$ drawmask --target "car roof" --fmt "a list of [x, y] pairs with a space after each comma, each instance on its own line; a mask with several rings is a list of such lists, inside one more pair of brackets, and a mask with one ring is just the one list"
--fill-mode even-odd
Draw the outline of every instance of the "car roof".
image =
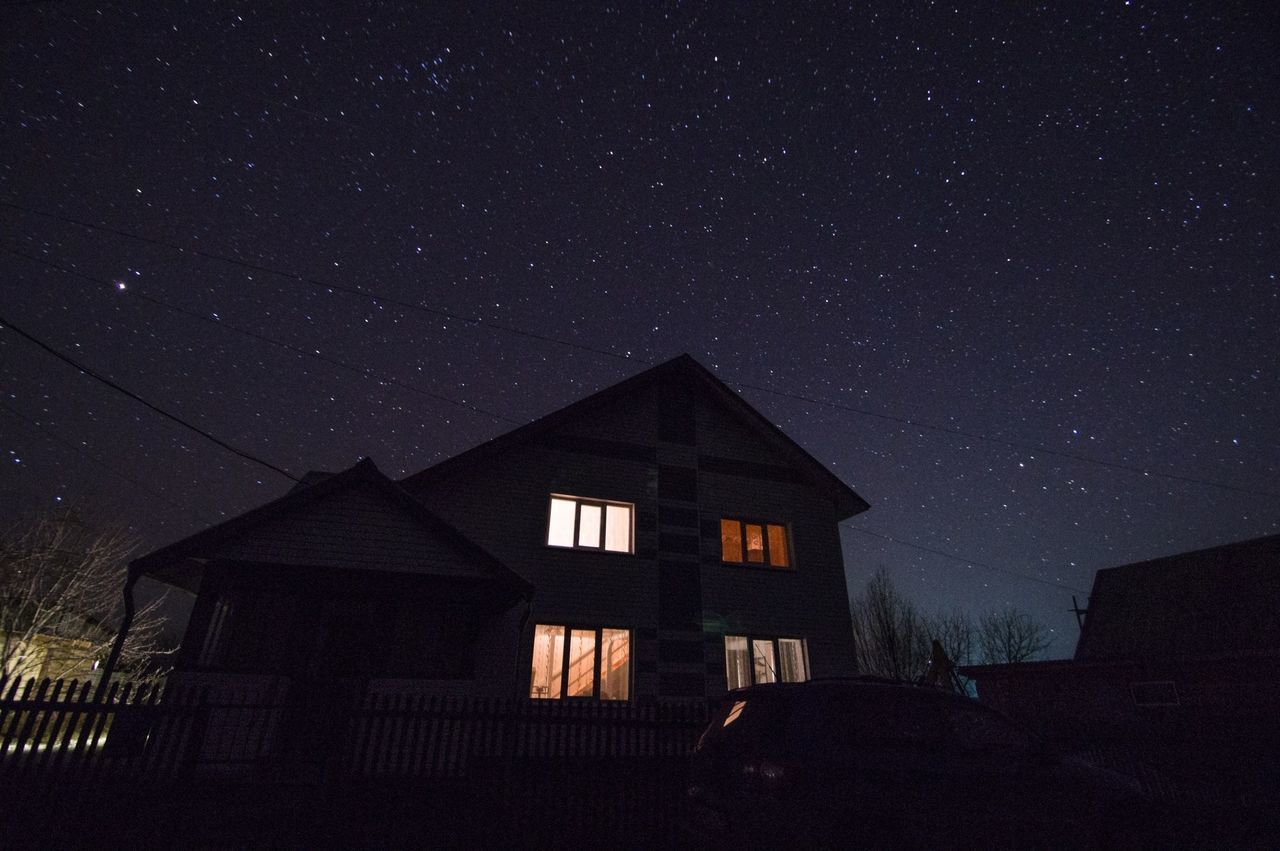
[[864, 676], [860, 677], [816, 679], [797, 683], [774, 683], [758, 684], [726, 692], [725, 699], [746, 699], [768, 697], [778, 697], [786, 699], [807, 694], [865, 694], [907, 693], [934, 696], [938, 699], [957, 698], [961, 696], [936, 687], [879, 677]]

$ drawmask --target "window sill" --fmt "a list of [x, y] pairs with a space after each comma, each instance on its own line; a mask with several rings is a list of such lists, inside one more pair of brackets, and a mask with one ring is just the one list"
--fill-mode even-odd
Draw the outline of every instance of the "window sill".
[[633, 551], [627, 551], [609, 550], [600, 548], [562, 546], [551, 544], [545, 544], [545, 549], [561, 552], [573, 552], [600, 555], [619, 556], [627, 557], [636, 555]]
[[773, 573], [795, 573], [797, 569], [793, 566], [782, 567], [772, 565], [721, 561], [721, 567], [730, 568], [736, 570], [742, 570], [761, 571]]

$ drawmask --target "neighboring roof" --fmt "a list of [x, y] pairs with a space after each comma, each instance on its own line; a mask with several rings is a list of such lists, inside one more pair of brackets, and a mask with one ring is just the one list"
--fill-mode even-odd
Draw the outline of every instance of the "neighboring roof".
[[306, 473], [287, 493], [291, 493], [311, 486], [331, 477], [336, 474], [326, 471], [317, 471], [313, 470]]
[[689, 355], [683, 354], [631, 377], [435, 465], [403, 480], [402, 484], [413, 491], [471, 465], [527, 443], [581, 415], [617, 401], [654, 383], [690, 378], [722, 404], [723, 408], [794, 462], [796, 468], [835, 499], [841, 520], [869, 509], [869, 504], [812, 455]]
[[[406, 524], [419, 528], [416, 540], [436, 539], [462, 555], [483, 576], [524, 595], [532, 588], [525, 580], [469, 538], [430, 511], [377, 469], [372, 460], [365, 458], [347, 470], [333, 474], [311, 474], [282, 497], [133, 561], [129, 568], [190, 590], [199, 575], [199, 564], [193, 561], [235, 551], [236, 542], [248, 538], [274, 521], [297, 517], [327, 499], [353, 489], [372, 490], [379, 497], [378, 506], [366, 506], [351, 519], [346, 531], [359, 530], [358, 540], [349, 534], [337, 544], [358, 548], [358, 555], [376, 566], [381, 548], [385, 547], [388, 557], [404, 555], [404, 532]], [[400, 522], [390, 522], [394, 514]]]
[[1280, 649], [1280, 534], [1097, 571], [1075, 657], [1077, 661], [1100, 661], [1138, 658], [1241, 653]]

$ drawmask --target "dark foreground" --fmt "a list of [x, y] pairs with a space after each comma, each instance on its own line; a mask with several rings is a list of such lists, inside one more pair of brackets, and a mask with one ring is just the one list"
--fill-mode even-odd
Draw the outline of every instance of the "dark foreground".
[[[684, 830], [684, 763], [683, 759], [618, 762], [604, 761], [494, 767], [482, 777], [450, 782], [373, 782], [340, 786], [250, 783], [212, 780], [85, 787], [74, 784], [2, 789], [4, 805], [0, 821], [0, 848], [469, 848], [478, 847], [533, 848], [593, 845], [613, 847], [718, 847], [716, 838]], [[952, 833], [933, 847], [974, 848], [1168, 848], [1280, 848], [1280, 820], [1272, 806], [1184, 800], [1165, 803], [1152, 810], [1152, 823], [1130, 835], [1101, 838], [1090, 835], [1088, 813], [1064, 819], [1062, 832], [1050, 841], [1026, 841], [992, 828], [957, 823]], [[786, 830], [777, 839], [725, 843], [723, 847], [787, 847]], [[851, 836], [841, 845], [857, 846], [859, 837]]]

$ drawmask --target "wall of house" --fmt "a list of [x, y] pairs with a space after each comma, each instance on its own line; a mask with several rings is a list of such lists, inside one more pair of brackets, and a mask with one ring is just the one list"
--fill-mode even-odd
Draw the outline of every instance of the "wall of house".
[[[535, 627], [538, 623], [577, 626], [629, 628], [636, 631], [635, 661], [637, 694], [657, 695], [650, 646], [657, 619], [656, 556], [656, 515], [653, 499], [655, 470], [651, 462], [567, 449], [565, 445], [532, 447], [474, 466], [431, 489], [423, 498], [431, 509], [469, 535], [535, 587], [532, 611], [523, 629], [522, 664], [527, 667]], [[546, 547], [546, 540], [551, 493], [635, 503], [635, 554], [623, 554]], [[607, 447], [595, 447], [593, 453], [607, 452]]]
[[[813, 677], [849, 676], [856, 673], [846, 582], [835, 503], [809, 480], [799, 475], [793, 459], [763, 442], [758, 435], [715, 405], [697, 405], [703, 602], [708, 614], [723, 621], [726, 633], [774, 637], [805, 637], [808, 647]], [[722, 563], [719, 521], [722, 517], [743, 517], [784, 522], [789, 526], [794, 565], [791, 571]], [[708, 667], [723, 673], [723, 647], [708, 648]]]
[[[437, 577], [218, 561], [207, 570], [179, 666], [185, 669], [285, 676], [300, 680], [400, 678], [470, 680], [476, 677], [477, 646], [488, 624], [496, 618], [472, 589]], [[214, 615], [219, 600], [226, 606], [223, 615]]]
[[[852, 634], [834, 503], [817, 486], [797, 473], [796, 463], [724, 411], [692, 381], [649, 387], [626, 399], [580, 416], [515, 448], [426, 481], [412, 492], [433, 510], [497, 556], [536, 588], [532, 612], [525, 626], [521, 662], [526, 678], [536, 623], [632, 629], [635, 698], [704, 698], [725, 690], [723, 634], [806, 638], [813, 676], [854, 674]], [[635, 554], [629, 555], [546, 547], [549, 497], [554, 493], [635, 503]], [[790, 524], [796, 568], [784, 571], [720, 563], [719, 518], [745, 516]]]

